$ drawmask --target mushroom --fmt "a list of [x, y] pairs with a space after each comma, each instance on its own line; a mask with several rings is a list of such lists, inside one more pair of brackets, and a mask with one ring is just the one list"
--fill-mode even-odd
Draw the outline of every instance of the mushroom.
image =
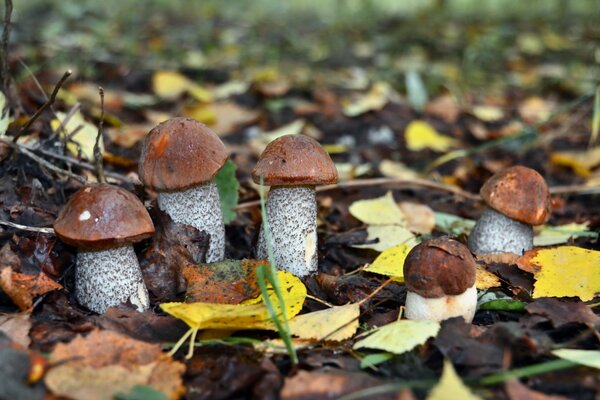
[[128, 301], [136, 307], [138, 311], [145, 311], [149, 306], [149, 297], [132, 243], [136, 242], [151, 236], [154, 232], [154, 227], [151, 219], [143, 204], [135, 195], [120, 187], [104, 184], [84, 187], [75, 193], [60, 212], [54, 224], [55, 233], [63, 242], [78, 248], [75, 281], [75, 296], [80, 304], [97, 313], [104, 313], [108, 308]]
[[475, 286], [476, 274], [476, 262], [467, 247], [459, 242], [446, 237], [441, 237], [425, 241], [414, 247], [408, 254], [404, 264], [404, 278], [407, 289], [407, 294], [405, 306], [405, 315], [407, 319], [439, 321], [454, 317], [462, 316], [467, 322], [471, 322], [475, 313], [477, 301], [477, 291]]
[[158, 207], [175, 222], [189, 225], [210, 235], [209, 249], [206, 255], [206, 262], [215, 262], [223, 260], [225, 251], [225, 231], [218, 190], [213, 178], [225, 163], [228, 157], [224, 144], [215, 133], [203, 124], [191, 118], [173, 118], [160, 124], [150, 131], [144, 140], [139, 167], [140, 178], [146, 186], [159, 192], [157, 200]]
[[543, 224], [550, 216], [550, 196], [548, 187], [543, 177], [533, 169], [521, 166], [515, 166], [503, 170], [495, 174], [482, 186], [480, 193], [488, 207], [482, 214], [469, 236], [468, 245], [471, 251], [476, 254], [499, 253], [514, 253], [520, 255], [524, 252], [533, 248], [533, 225]]
[[[317, 252], [317, 214], [315, 192], [315, 185], [329, 184], [337, 182], [338, 176], [336, 168], [330, 157], [316, 140], [304, 135], [285, 135], [269, 143], [261, 155], [252, 173], [254, 181], [259, 184], [262, 176], [265, 185], [271, 186], [266, 204], [266, 213], [272, 244], [274, 262], [277, 267], [292, 273], [297, 276], [305, 276], [316, 271], [318, 267]], [[257, 246], [256, 254], [257, 258], [268, 258], [267, 240], [263, 223]]]

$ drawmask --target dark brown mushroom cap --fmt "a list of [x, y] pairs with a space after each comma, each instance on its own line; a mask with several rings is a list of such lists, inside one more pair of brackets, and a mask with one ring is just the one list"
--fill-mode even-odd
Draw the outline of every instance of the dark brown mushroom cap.
[[551, 199], [548, 187], [543, 177], [533, 169], [521, 166], [515, 166], [503, 170], [493, 175], [481, 188], [480, 194], [488, 206], [510, 218], [531, 225], [541, 225], [550, 217], [550, 205]]
[[183, 190], [210, 181], [227, 160], [228, 155], [224, 145], [218, 136], [205, 125], [191, 118], [173, 118], [160, 124], [151, 130], [146, 137], [143, 144], [139, 166], [139, 176], [143, 183], [150, 188], [159, 191], [168, 191]]
[[102, 184], [84, 187], [74, 194], [60, 212], [54, 224], [55, 234], [64, 242], [76, 247], [93, 250], [98, 249], [105, 249], [139, 241], [152, 235], [155, 230], [151, 219], [143, 204], [135, 195], [124, 189], [113, 185]]
[[411, 249], [404, 263], [404, 279], [408, 290], [426, 298], [438, 298], [448, 295], [458, 295], [463, 293], [475, 283], [476, 275], [476, 262], [467, 247], [460, 243], [447, 237], [441, 237], [423, 242]]
[[269, 143], [261, 155], [252, 173], [253, 181], [260, 184], [260, 177], [264, 176], [264, 185], [273, 186], [310, 185], [311, 186], [336, 183], [338, 179], [337, 170], [329, 155], [316, 140], [304, 135], [285, 135]]

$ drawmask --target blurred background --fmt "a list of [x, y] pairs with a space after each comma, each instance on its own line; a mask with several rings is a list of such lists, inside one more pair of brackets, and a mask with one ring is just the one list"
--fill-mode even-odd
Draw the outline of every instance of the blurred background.
[[[279, 73], [283, 70], [299, 86], [303, 81], [351, 79], [354, 86], [361, 86], [361, 79], [384, 80], [402, 93], [406, 91], [406, 72], [418, 72], [430, 95], [447, 90], [459, 97], [466, 89], [470, 92], [501, 90], [513, 86], [539, 93], [546, 91], [568, 95], [576, 95], [593, 91], [600, 75], [600, 5], [597, 0], [552, 0], [533, 2], [506, 0], [483, 1], [467, 0], [396, 1], [392, 0], [255, 0], [251, 1], [123, 0], [28, 0], [15, 2], [13, 42], [19, 45], [19, 55], [34, 73], [45, 68], [75, 67], [81, 79], [102, 79], [104, 73], [100, 65], [117, 65], [132, 69], [139, 74], [157, 69], [172, 68], [205, 72], [197, 78], [224, 81], [234, 76]], [[342, 75], [331, 75], [332, 70]]]

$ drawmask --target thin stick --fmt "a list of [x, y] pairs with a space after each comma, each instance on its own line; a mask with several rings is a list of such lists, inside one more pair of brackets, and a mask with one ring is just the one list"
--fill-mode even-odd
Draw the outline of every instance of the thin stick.
[[357, 303], [360, 305], [361, 305], [373, 297], [380, 291], [385, 288], [388, 284], [392, 282], [394, 278], [390, 278], [385, 281], [377, 288], [370, 294], [366, 297]]
[[104, 118], [104, 91], [102, 87], [99, 87], [100, 103], [101, 112], [100, 119], [98, 126], [98, 130], [94, 147], [93, 151], [95, 163], [95, 167], [97, 179], [99, 183], [106, 183], [106, 179], [103, 166], [103, 160], [102, 151], [100, 145], [100, 141], [102, 137]]
[[31, 126], [39, 117], [45, 110], [53, 104], [60, 89], [63, 84], [69, 77], [73, 73], [70, 69], [65, 72], [61, 78], [57, 83], [50, 97], [35, 113], [19, 131], [16, 136], [12, 139], [15, 144], [21, 136], [26, 133]]
[[5, 0], [4, 27], [2, 37], [2, 52], [1, 69], [3, 89], [8, 97], [9, 95], [11, 83], [11, 79], [8, 56], [9, 52], [10, 32], [11, 32], [12, 24], [11, 20], [13, 8], [12, 0]]
[[47, 234], [54, 234], [54, 228], [36, 227], [27, 226], [10, 222], [6, 221], [1, 221], [0, 219], [0, 225], [8, 226], [19, 230], [28, 231]]

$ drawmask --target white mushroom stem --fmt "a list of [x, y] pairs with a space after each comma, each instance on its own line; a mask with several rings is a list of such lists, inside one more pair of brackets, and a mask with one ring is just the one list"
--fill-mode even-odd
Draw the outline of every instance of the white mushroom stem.
[[186, 190], [173, 192], [161, 192], [158, 196], [158, 205], [160, 209], [169, 215], [174, 222], [190, 225], [201, 231], [204, 231], [210, 235], [210, 239], [209, 248], [206, 255], [206, 263], [223, 261], [225, 252], [225, 231], [218, 190], [214, 181], [209, 182]]
[[102, 314], [110, 307], [129, 302], [135, 306], [139, 312], [147, 310], [149, 306], [149, 299], [147, 291], [133, 246], [127, 245], [111, 249], [96, 251], [87, 251], [79, 250], [77, 257], [77, 263], [75, 281], [75, 295], [80, 304], [93, 311]]
[[408, 290], [405, 306], [405, 317], [414, 320], [425, 320], [440, 321], [454, 317], [461, 316], [469, 323], [472, 321], [476, 310], [477, 300], [477, 291], [474, 283], [474, 285], [461, 294], [457, 295], [450, 295], [439, 298], [426, 298]]
[[[316, 200], [314, 187], [302, 186], [280, 186], [271, 188], [266, 204], [266, 215], [269, 227], [275, 264], [278, 269], [285, 270], [297, 276], [305, 276], [317, 271], [318, 266], [317, 253], [317, 234], [316, 227], [317, 219]], [[257, 258], [262, 259], [268, 258], [264, 225], [261, 230], [256, 253]]]
[[482, 214], [469, 236], [468, 245], [469, 249], [475, 254], [500, 253], [514, 253], [520, 255], [524, 252], [533, 248], [533, 230], [532, 226], [512, 219], [488, 207]]

